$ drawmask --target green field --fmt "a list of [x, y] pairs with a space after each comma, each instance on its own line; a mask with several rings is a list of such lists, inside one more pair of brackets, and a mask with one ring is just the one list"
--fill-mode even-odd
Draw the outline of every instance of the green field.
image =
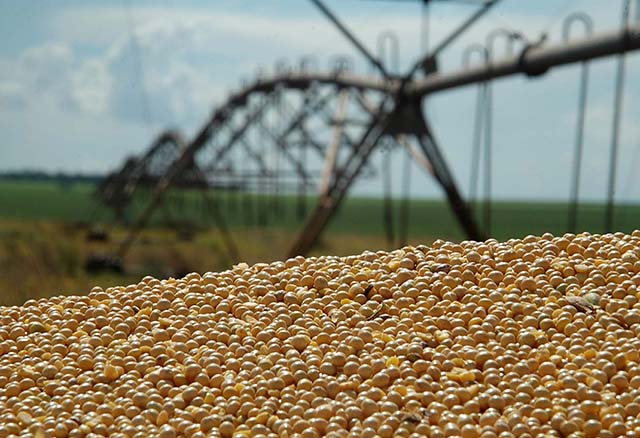
[[[125, 272], [86, 272], [85, 261], [94, 254], [113, 254], [127, 232], [126, 228], [116, 223], [110, 210], [100, 205], [93, 196], [94, 187], [88, 183], [63, 186], [49, 182], [0, 181], [0, 304], [19, 304], [32, 297], [85, 293], [95, 285], [106, 287], [134, 282], [146, 275], [161, 277], [177, 276], [192, 271], [205, 272], [225, 269], [235, 262], [228, 257], [217, 229], [213, 226], [210, 215], [204, 214], [200, 195], [196, 193], [171, 194], [164, 213], [160, 210], [151, 224], [136, 241], [124, 261]], [[296, 196], [248, 195], [220, 193], [216, 199], [240, 251], [242, 260], [250, 263], [283, 259], [290, 244], [302, 226], [296, 215], [297, 200]], [[350, 198], [344, 204], [312, 253], [342, 255], [358, 253], [364, 250], [391, 249], [395, 244], [390, 244], [385, 237], [383, 224], [382, 199]], [[502, 240], [549, 232], [557, 235], [566, 232], [567, 206], [559, 203], [496, 202], [493, 207], [492, 237]], [[409, 244], [429, 243], [436, 239], [461, 240], [465, 237], [443, 201], [411, 200], [409, 228]], [[578, 231], [603, 232], [603, 205], [580, 205]], [[629, 232], [638, 227], [640, 206], [620, 206], [616, 209], [615, 230]], [[86, 237], [97, 227], [107, 231], [108, 240], [104, 242], [89, 241]], [[133, 210], [138, 212], [149, 199], [142, 194], [138, 197]], [[167, 226], [166, 218], [182, 224], [182, 230]], [[315, 199], [309, 198], [305, 200], [310, 210]], [[196, 232], [184, 233], [184, 224]], [[396, 214], [400, 201], [394, 200]]]
[[[76, 184], [67, 188], [53, 183], [0, 181], [0, 220], [52, 221], [94, 223], [113, 223], [111, 211], [100, 205], [93, 196], [93, 186], [89, 184]], [[491, 236], [500, 240], [530, 234], [540, 234], [546, 232], [561, 234], [567, 231], [567, 205], [562, 203], [540, 202], [501, 202], [493, 203], [492, 228]], [[233, 228], [256, 227], [258, 220], [256, 211], [261, 207], [265, 212], [265, 225], [295, 232], [302, 225], [296, 216], [296, 206], [297, 200], [295, 196], [282, 196], [277, 199], [270, 195], [252, 196], [221, 193], [216, 198], [228, 224]], [[443, 201], [421, 200], [411, 200], [409, 234], [411, 239], [445, 238], [458, 240], [464, 237], [448, 207]], [[328, 232], [340, 234], [377, 235], [383, 232], [382, 200], [375, 198], [348, 198], [332, 222]], [[201, 227], [211, 225], [211, 217], [204, 214], [199, 195], [194, 192], [183, 196], [170, 195], [169, 211], [172, 218], [196, 224]], [[579, 206], [578, 231], [604, 232], [604, 206], [599, 204], [584, 204]], [[615, 209], [615, 230], [628, 232], [638, 227], [640, 216], [640, 205], [621, 205]], [[142, 195], [134, 210], [138, 211], [147, 199]], [[159, 225], [165, 216], [159, 212], [154, 223]], [[308, 197], [307, 204], [309, 209], [313, 206], [314, 199]], [[400, 200], [394, 200], [396, 219]], [[249, 215], [243, 207], [248, 206]]]

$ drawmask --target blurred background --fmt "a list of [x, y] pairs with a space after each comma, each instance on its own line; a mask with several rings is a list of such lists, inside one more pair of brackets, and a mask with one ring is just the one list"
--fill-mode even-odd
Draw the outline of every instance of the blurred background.
[[295, 255], [340, 255], [445, 240], [523, 237], [529, 234], [636, 230], [640, 216], [640, 80], [639, 40], [640, 2], [584, 0], [318, 0], [46, 1], [4, 0], [0, 10], [0, 304], [19, 304], [32, 297], [86, 293], [94, 284], [104, 287], [131, 283], [146, 275], [165, 277], [225, 269], [239, 262], [273, 261]]

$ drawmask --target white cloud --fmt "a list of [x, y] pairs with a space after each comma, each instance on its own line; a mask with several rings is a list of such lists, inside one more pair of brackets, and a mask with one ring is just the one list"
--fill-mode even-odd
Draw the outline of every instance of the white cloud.
[[36, 91], [46, 91], [52, 88], [61, 87], [69, 76], [73, 61], [72, 49], [67, 44], [59, 43], [47, 43], [41, 46], [33, 47], [26, 49], [20, 57], [20, 66], [28, 84]]
[[96, 59], [89, 59], [80, 65], [77, 70], [73, 75], [71, 83], [70, 94], [71, 100], [75, 103], [78, 110], [90, 114], [99, 115], [104, 114], [109, 110], [110, 102], [110, 96], [113, 84], [113, 78], [109, 73], [104, 62]]
[[[295, 65], [301, 56], [311, 54], [318, 57], [320, 68], [329, 62], [331, 53], [345, 53], [355, 56], [353, 49], [336, 30], [321, 17], [314, 14], [296, 19], [190, 8], [137, 7], [132, 11], [136, 29], [135, 40], [128, 33], [128, 17], [122, 8], [106, 6], [80, 6], [72, 8], [63, 8], [51, 19], [51, 31], [58, 41], [27, 49], [20, 58], [16, 75], [9, 79], [28, 89], [33, 94], [50, 93], [64, 108], [94, 115], [110, 115], [126, 120], [146, 121], [148, 107], [152, 120], [159, 124], [197, 124], [205, 117], [214, 101], [224, 96], [229, 88], [237, 85], [240, 77], [251, 78], [259, 64], [273, 64], [275, 60], [284, 58]], [[396, 33], [401, 43], [401, 60], [405, 68], [417, 54], [419, 43], [416, 37], [419, 21], [415, 15], [349, 16], [348, 23], [371, 49], [375, 50], [377, 36], [383, 31], [390, 30]], [[457, 67], [462, 47], [468, 41], [482, 39], [494, 22], [486, 21], [471, 30], [443, 61], [442, 65]], [[459, 22], [460, 14], [447, 14], [432, 23], [432, 39], [436, 40]], [[542, 25], [543, 17], [511, 15], [507, 17], [512, 26], [538, 30]], [[99, 46], [98, 54], [83, 58], [75, 53], [73, 47], [86, 44]], [[0, 103], [11, 100], [6, 96]]]
[[[181, 32], [151, 24], [139, 30], [138, 51], [130, 38], [121, 38], [105, 49], [101, 55], [82, 58], [76, 55], [69, 44], [59, 42], [28, 48], [16, 59], [4, 59], [0, 61], [4, 68], [0, 80], [0, 105], [8, 109], [36, 103], [43, 98], [51, 98], [63, 109], [96, 116], [113, 116], [122, 120], [143, 122], [145, 118], [143, 104], [143, 85], [154, 120], [161, 124], [181, 124], [205, 115], [214, 96], [221, 93], [224, 88], [215, 77], [207, 72], [208, 68], [200, 68], [189, 61], [197, 58], [197, 52], [182, 45]], [[135, 57], [137, 51], [141, 55], [143, 82], [140, 82]]]
[[[43, 94], [50, 95], [65, 109], [100, 116], [109, 115], [125, 120], [145, 121], [147, 105], [153, 121], [159, 124], [199, 124], [209, 111], [214, 101], [222, 98], [231, 87], [237, 86], [240, 76], [250, 79], [259, 63], [270, 63], [287, 55], [298, 57], [307, 53], [326, 54], [328, 46], [345, 52], [350, 50], [338, 34], [325, 23], [316, 19], [290, 21], [240, 14], [202, 13], [186, 9], [169, 18], [162, 9], [152, 7], [136, 8], [135, 18], [138, 23], [134, 40], [122, 29], [126, 18], [121, 9], [105, 7], [64, 9], [54, 20], [54, 28], [60, 41], [26, 49], [18, 61], [6, 60], [13, 65], [14, 74], [5, 80], [4, 89], [9, 89], [10, 82], [28, 90], [27, 100], [34, 101]], [[363, 23], [365, 37], [386, 26], [394, 26], [406, 32], [409, 28], [408, 23], [416, 21], [411, 17], [388, 17]], [[73, 52], [74, 44], [88, 42], [108, 42], [96, 56], [82, 57]], [[0, 102], [8, 103], [10, 95], [6, 95]]]
[[26, 104], [26, 93], [23, 86], [17, 82], [6, 81], [0, 83], [0, 107], [3, 107], [11, 109], [22, 109]]
[[68, 93], [72, 87], [70, 82], [74, 63], [72, 50], [68, 45], [61, 43], [48, 43], [40, 46], [28, 48], [15, 59], [4, 59], [0, 61], [3, 73], [0, 77], [0, 105], [10, 109], [21, 108], [31, 103], [36, 103], [44, 97], [51, 97], [63, 106], [69, 104]]

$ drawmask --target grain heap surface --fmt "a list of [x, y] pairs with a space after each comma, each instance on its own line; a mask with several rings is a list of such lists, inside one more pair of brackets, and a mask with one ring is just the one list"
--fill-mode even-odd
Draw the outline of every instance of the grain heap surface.
[[453, 243], [438, 241], [431, 246], [408, 247], [392, 252], [365, 252], [359, 256], [304, 258], [251, 266], [239, 264], [230, 271], [163, 280], [146, 277], [138, 284], [105, 290], [95, 287], [87, 297], [58, 297], [0, 309], [0, 437], [11, 435], [43, 437], [278, 437], [394, 437], [589, 437], [640, 436], [640, 231], [632, 234], [527, 237], [521, 240]]

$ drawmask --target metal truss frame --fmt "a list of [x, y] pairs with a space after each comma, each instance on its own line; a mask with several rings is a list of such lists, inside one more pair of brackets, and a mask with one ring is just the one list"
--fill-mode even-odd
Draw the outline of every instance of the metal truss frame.
[[[182, 175], [188, 172], [206, 191], [223, 171], [220, 165], [231, 150], [244, 150], [266, 176], [268, 169], [265, 159], [246, 139], [247, 130], [259, 130], [269, 138], [269, 144], [285, 156], [297, 175], [301, 188], [310, 185], [311, 173], [301, 158], [294, 156], [294, 148], [312, 147], [324, 161], [318, 201], [288, 252], [289, 256], [306, 254], [311, 250], [337, 210], [352, 185], [370, 165], [370, 158], [384, 137], [390, 138], [406, 150], [424, 171], [432, 175], [442, 188], [452, 211], [468, 238], [478, 240], [484, 238], [457, 186], [454, 176], [445, 159], [422, 108], [424, 96], [444, 90], [516, 74], [533, 76], [543, 74], [553, 67], [640, 49], [640, 28], [628, 27], [621, 30], [556, 46], [528, 45], [518, 55], [444, 74], [435, 71], [435, 56], [455, 38], [447, 38], [431, 53], [420, 59], [404, 77], [400, 78], [388, 74], [381, 63], [369, 59], [383, 77], [364, 77], [341, 71], [326, 73], [305, 71], [285, 71], [268, 78], [262, 77], [230, 96], [228, 100], [217, 108], [191, 142], [172, 141], [169, 132], [157, 139], [140, 160], [128, 162], [120, 171], [106, 180], [99, 192], [110, 205], [128, 201], [155, 157], [159, 158], [165, 143], [172, 144], [176, 159], [161, 159], [163, 175], [152, 175], [151, 181], [156, 178], [152, 199], [135, 221], [119, 254], [124, 255], [139, 232], [162, 203], [168, 189], [189, 183]], [[303, 93], [301, 108], [290, 112], [282, 125], [283, 129], [276, 132], [266, 125], [265, 115], [277, 111], [282, 117], [282, 107], [276, 108], [277, 97], [290, 92]], [[331, 141], [318, 140], [306, 124], [313, 116], [333, 133]], [[217, 209], [213, 214], [226, 241], [229, 254], [237, 258], [238, 254], [220, 213]], [[356, 101], [368, 120], [363, 127], [362, 119], [350, 117], [347, 109], [349, 100]], [[457, 36], [482, 15], [478, 10], [455, 31]], [[207, 150], [214, 156], [205, 163], [197, 157]], [[232, 119], [243, 113], [244, 117], [238, 127], [233, 128]], [[334, 114], [324, 114], [330, 101], [334, 103]], [[375, 93], [381, 98], [373, 102], [368, 100], [367, 93]], [[431, 72], [423, 77], [413, 78], [419, 69]], [[346, 131], [346, 125], [360, 133], [354, 137]], [[220, 142], [220, 132], [230, 131], [225, 141]], [[485, 12], [494, 2], [487, 2], [482, 7]], [[254, 96], [262, 96], [256, 104]]]

